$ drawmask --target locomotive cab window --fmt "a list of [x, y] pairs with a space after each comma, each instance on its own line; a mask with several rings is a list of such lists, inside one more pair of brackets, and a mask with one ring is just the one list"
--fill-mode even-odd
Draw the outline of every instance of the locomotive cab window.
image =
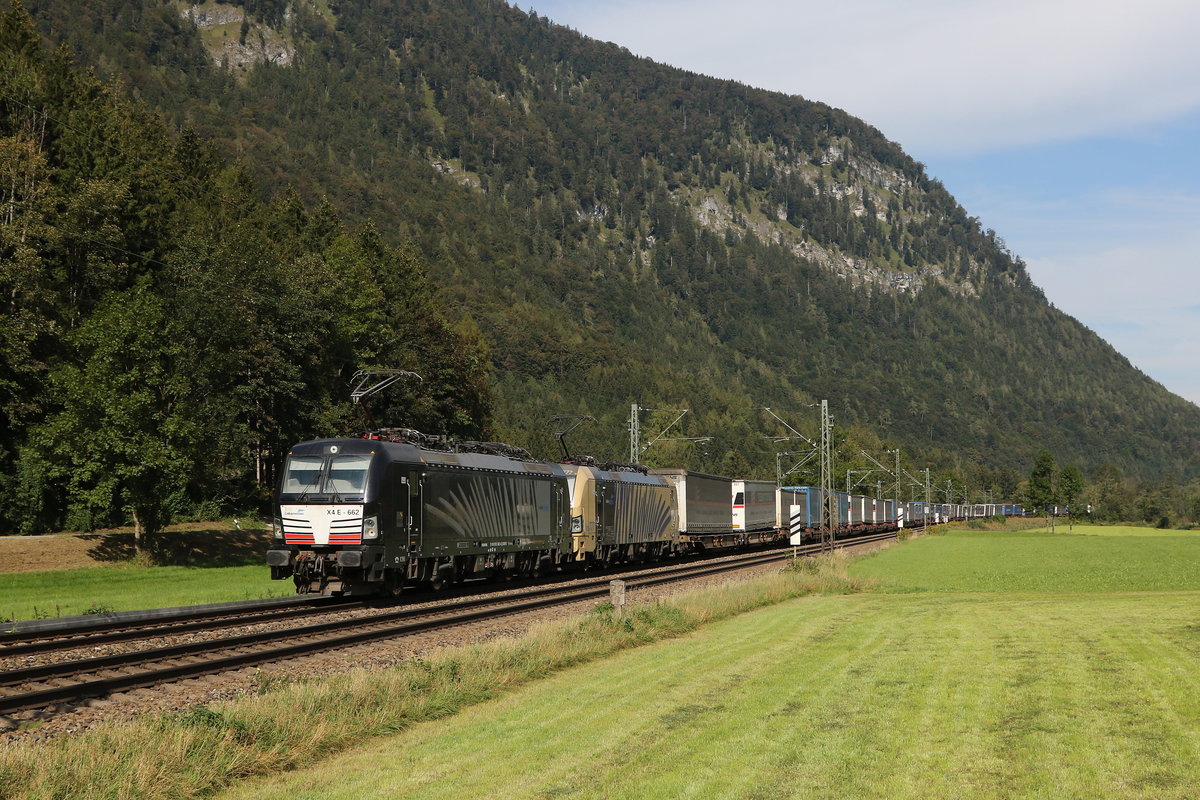
[[288, 494], [317, 493], [324, 460], [321, 456], [294, 456], [288, 459], [285, 476], [281, 493]]
[[733, 502], [734, 505], [744, 505], [744, 492], [738, 492], [735, 496]]
[[341, 494], [364, 494], [368, 470], [371, 460], [371, 455], [344, 455], [332, 457], [329, 472], [326, 483], [326, 492]]

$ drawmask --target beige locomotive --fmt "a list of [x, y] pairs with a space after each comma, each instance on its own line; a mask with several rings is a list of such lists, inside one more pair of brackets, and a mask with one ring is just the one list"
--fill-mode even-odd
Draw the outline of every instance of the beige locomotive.
[[595, 465], [562, 464], [570, 486], [572, 548], [574, 561], [600, 565], [658, 558], [675, 550], [679, 541], [679, 527], [675, 490], [672, 484], [661, 477], [636, 471], [603, 468]]

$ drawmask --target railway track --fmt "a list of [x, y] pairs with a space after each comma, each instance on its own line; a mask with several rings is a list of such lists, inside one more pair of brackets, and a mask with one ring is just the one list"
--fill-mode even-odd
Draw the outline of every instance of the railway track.
[[[110, 644], [276, 622], [296, 618], [317, 616], [386, 605], [393, 600], [294, 596], [289, 598], [138, 611], [56, 620], [38, 620], [10, 623], [8, 629], [0, 629], [0, 664], [7, 658], [31, 655], [40, 655], [55, 651], [92, 648]], [[463, 596], [479, 591], [479, 583], [470, 583], [442, 591], [406, 594], [405, 600], [447, 599]], [[613, 576], [645, 567], [626, 568], [610, 571]], [[559, 578], [559, 582], [578, 577], [565, 575]], [[510, 586], [517, 589], [523, 581], [513, 581]]]
[[128, 618], [86, 622], [59, 628], [8, 631], [0, 632], [0, 659], [22, 655], [39, 654], [60, 650], [91, 648], [106, 644], [273, 622], [302, 617], [335, 613], [366, 607], [370, 604], [368, 600], [342, 600], [338, 598], [305, 599], [301, 602], [283, 603], [268, 601], [240, 606], [237, 611], [195, 607], [187, 609], [170, 609], [173, 614], [148, 617], [132, 615]]
[[[612, 574], [601, 577], [536, 587], [507, 595], [454, 600], [431, 607], [394, 609], [351, 619], [343, 618], [288, 627], [278, 627], [203, 641], [194, 641], [77, 660], [42, 664], [0, 672], [0, 715], [50, 707], [67, 707], [112, 694], [331, 650], [560, 605], [607, 597]], [[261, 614], [226, 615], [222, 618], [193, 619], [169, 625], [102, 631], [37, 641], [27, 640], [0, 647], [0, 657], [16, 653], [33, 654], [70, 647], [87, 647], [85, 639], [97, 643], [161, 637], [173, 633], [246, 625], [361, 607], [364, 602], [272, 609]], [[746, 554], [717, 563], [690, 563], [622, 577], [630, 591], [790, 559], [792, 548]], [[895, 538], [895, 532], [842, 540], [837, 546], [848, 547]], [[796, 548], [802, 555], [820, 551], [821, 544]]]
[[[394, 601], [378, 598], [342, 598], [300, 595], [284, 598], [102, 614], [58, 619], [18, 621], [0, 625], [0, 663], [8, 657], [94, 647], [106, 644], [257, 624], [383, 605]], [[439, 591], [405, 591], [404, 601], [444, 600], [478, 593], [481, 583], [473, 581]], [[565, 574], [548, 579], [516, 579], [504, 584], [512, 588], [578, 579], [578, 574]], [[644, 565], [618, 565], [605, 573], [617, 577], [622, 573], [644, 570]], [[706, 556], [680, 556], [680, 562], [703, 560]]]

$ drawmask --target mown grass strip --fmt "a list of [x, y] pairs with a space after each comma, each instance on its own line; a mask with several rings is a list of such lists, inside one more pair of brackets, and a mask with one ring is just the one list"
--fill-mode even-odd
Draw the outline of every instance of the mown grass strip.
[[1200, 687], [1182, 678], [1200, 643], [1194, 624], [1194, 594], [982, 597], [944, 594], [822, 596], [781, 604], [556, 675], [491, 702], [390, 737], [366, 741], [345, 753], [287, 774], [252, 780], [221, 795], [221, 800], [285, 797], [307, 800], [442, 800], [446, 797], [599, 800], [747, 798], [751, 800], [877, 798], [893, 800], [1011, 800], [1015, 798], [1130, 798], [1138, 800], [1189, 800], [1200, 783]]
[[0, 620], [22, 620], [265, 598], [292, 594], [295, 590], [289, 581], [272, 582], [262, 564], [230, 567], [149, 567], [117, 566], [43, 572], [0, 574]]
[[1038, 532], [986, 532], [950, 531], [941, 536], [916, 539], [902, 548], [890, 548], [854, 564], [851, 575], [880, 581], [891, 591], [1000, 592], [1057, 592], [1168, 591], [1200, 588], [1200, 533], [1076, 525], [1074, 534]]
[[846, 593], [859, 590], [865, 583], [846, 577], [844, 557], [836, 556], [770, 577], [720, 587], [667, 602], [636, 607], [620, 618], [603, 608], [592, 614], [540, 626], [525, 637], [454, 649], [384, 671], [361, 671], [292, 683], [276, 672], [263, 679], [261, 694], [183, 714], [162, 715], [42, 744], [20, 743], [0, 753], [0, 795], [6, 798], [141, 799], [201, 797], [248, 776], [287, 770], [383, 735], [399, 732], [419, 721], [439, 719], [566, 668], [600, 659], [618, 651], [677, 636], [711, 622], [795, 597], [822, 592]]
[[[998, 537], [964, 557], [954, 536], [927, 539], [929, 571], [956, 560], [982, 576], [995, 561], [1010, 565], [1003, 583], [983, 579], [981, 592], [922, 591], [813, 598], [768, 608], [673, 639], [571, 670], [456, 715], [375, 741], [294, 772], [253, 780], [220, 796], [225, 800], [283, 796], [315, 800], [370, 800], [388, 798], [665, 798], [888, 798], [892, 800], [1122, 797], [1143, 800], [1191, 800], [1200, 781], [1200, 688], [1192, 678], [1200, 647], [1195, 581], [1187, 571], [1173, 574], [1177, 590], [1147, 589], [1145, 566], [1192, 559], [1191, 540], [1150, 537], [1148, 549], [1130, 552], [1115, 536], [1080, 536], [1090, 551], [1057, 550], [1059, 537], [1040, 537], [1038, 558], [1025, 558], [1028, 538]], [[1086, 591], [1098, 566], [1116, 575], [1103, 591]], [[1053, 591], [1034, 591], [1049, 570], [1063, 577]], [[909, 544], [866, 559], [850, 569], [893, 558]], [[903, 582], [909, 569], [902, 558], [895, 580]]]

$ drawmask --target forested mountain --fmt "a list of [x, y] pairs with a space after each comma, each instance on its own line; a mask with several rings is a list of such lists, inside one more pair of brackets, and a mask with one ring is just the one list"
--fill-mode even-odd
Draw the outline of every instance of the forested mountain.
[[151, 531], [172, 514], [191, 514], [253, 499], [289, 444], [319, 431], [338, 432], [355, 422], [344, 385], [358, 364], [382, 361], [423, 373], [427, 382], [400, 395], [413, 422], [458, 435], [477, 436], [490, 404], [478, 341], [453, 329], [415, 249], [387, 245], [369, 222], [349, 229], [327, 203], [307, 212], [293, 192], [264, 199], [249, 174], [223, 160], [189, 130], [175, 135], [144, 108], [107, 92], [95, 79], [76, 72], [63, 54], [48, 55], [23, 12], [0, 12], [0, 375], [0, 530], [27, 532], [65, 527], [86, 528], [133, 521]]
[[[378, 0], [333, 4], [312, 0], [252, 0], [198, 5], [152, 0], [26, 0], [41, 34], [176, 126], [239, 164], [276, 206], [294, 193], [297, 216], [339, 215], [355, 226], [370, 221], [383, 243], [419, 252], [465, 342], [478, 335], [490, 361], [495, 434], [549, 456], [554, 414], [591, 414], [598, 420], [573, 434], [577, 449], [605, 458], [627, 456], [625, 424], [631, 404], [692, 410], [677, 435], [714, 437], [703, 444], [656, 444], [645, 459], [718, 471], [733, 463], [767, 476], [775, 472], [774, 450], [800, 446], [765, 438], [785, 431], [760, 409], [769, 406], [812, 436], [813, 402], [828, 397], [850, 454], [886, 440], [970, 490], [1011, 485], [1041, 447], [1090, 471], [1107, 462], [1141, 477], [1200, 475], [1200, 409], [1153, 383], [1089, 330], [1049, 305], [1012, 252], [881, 132], [835, 108], [659, 65], [493, 0]], [[363, 328], [378, 349], [362, 359], [378, 364], [424, 344], [394, 344], [389, 328]], [[6, 115], [41, 102], [29, 87], [6, 82]], [[275, 253], [297, 246], [290, 238], [264, 227], [255, 234]], [[142, 221], [181, 237], [184, 227], [143, 210]], [[663, 412], [644, 421], [652, 429], [670, 416]], [[429, 424], [399, 413], [392, 423]], [[258, 287], [249, 277], [240, 290], [251, 296]]]

